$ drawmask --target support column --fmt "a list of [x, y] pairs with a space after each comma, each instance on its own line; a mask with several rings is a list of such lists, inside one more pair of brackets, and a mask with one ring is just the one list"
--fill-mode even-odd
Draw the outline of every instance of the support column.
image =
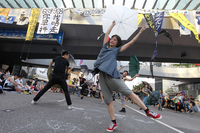
[[159, 90], [163, 91], [163, 86], [162, 88], [163, 82], [162, 84], [162, 79], [156, 78], [155, 79], [155, 91], [159, 91]]

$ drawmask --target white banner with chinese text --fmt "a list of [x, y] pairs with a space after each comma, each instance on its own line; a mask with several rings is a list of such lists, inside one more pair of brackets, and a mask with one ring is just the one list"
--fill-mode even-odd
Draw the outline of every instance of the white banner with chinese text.
[[63, 13], [64, 12], [63, 8], [43, 8], [41, 12], [40, 18], [40, 22], [38, 27], [37, 34], [47, 34], [52, 33], [56, 34], [60, 32], [59, 31], [62, 19]]

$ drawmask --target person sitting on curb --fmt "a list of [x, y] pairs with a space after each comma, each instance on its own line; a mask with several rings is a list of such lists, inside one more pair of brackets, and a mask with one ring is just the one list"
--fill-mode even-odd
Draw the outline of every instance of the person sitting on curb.
[[3, 89], [7, 91], [10, 91], [23, 92], [26, 94], [30, 94], [27, 92], [27, 90], [22, 89], [16, 86], [18, 85], [22, 87], [24, 86], [20, 84], [15, 82], [16, 78], [17, 80], [19, 76], [16, 74], [13, 76], [8, 78], [5, 82], [3, 86]]

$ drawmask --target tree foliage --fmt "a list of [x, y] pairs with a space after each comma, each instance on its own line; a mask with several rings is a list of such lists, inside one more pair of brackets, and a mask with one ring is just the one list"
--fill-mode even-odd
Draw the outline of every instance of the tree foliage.
[[173, 92], [173, 88], [167, 88], [169, 89], [165, 90], [165, 93]]
[[141, 86], [143, 88], [144, 88], [144, 84], [142, 82], [141, 84], [133, 86], [133, 90], [137, 90], [135, 89], [139, 90]]

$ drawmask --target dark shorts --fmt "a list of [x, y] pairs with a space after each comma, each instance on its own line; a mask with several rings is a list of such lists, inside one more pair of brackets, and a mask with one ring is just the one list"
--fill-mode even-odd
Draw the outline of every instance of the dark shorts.
[[8, 91], [16, 91], [15, 88], [15, 86], [7, 86], [5, 87], [4, 85], [3, 90]]

